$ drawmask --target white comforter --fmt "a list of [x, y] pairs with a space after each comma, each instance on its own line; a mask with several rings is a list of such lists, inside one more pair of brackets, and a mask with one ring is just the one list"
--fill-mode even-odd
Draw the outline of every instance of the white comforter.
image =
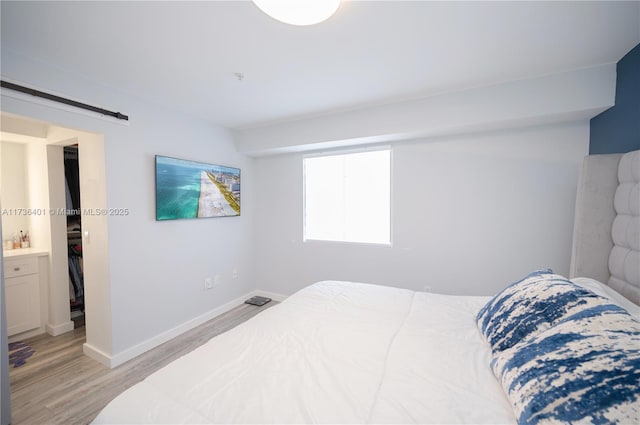
[[311, 285], [271, 308], [168, 365], [118, 396], [95, 419], [94, 424], [150, 423], [516, 423], [511, 408], [489, 366], [490, 354], [476, 327], [474, 316], [489, 297], [446, 296], [367, 284], [329, 281]]

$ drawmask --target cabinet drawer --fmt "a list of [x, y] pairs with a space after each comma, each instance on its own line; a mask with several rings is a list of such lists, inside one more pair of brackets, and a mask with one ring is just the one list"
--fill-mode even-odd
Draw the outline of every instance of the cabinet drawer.
[[38, 273], [38, 262], [37, 257], [28, 257], [30, 258], [7, 259], [5, 258], [4, 268], [4, 272], [5, 278], [9, 278], [27, 275], [34, 274]]
[[38, 275], [29, 275], [5, 279], [5, 292], [6, 312], [7, 334], [9, 336], [40, 327], [40, 307], [39, 284]]

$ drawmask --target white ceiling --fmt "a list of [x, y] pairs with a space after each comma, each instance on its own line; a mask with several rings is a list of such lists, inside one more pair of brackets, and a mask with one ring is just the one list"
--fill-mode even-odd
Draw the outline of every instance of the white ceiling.
[[[330, 21], [310, 27], [288, 26], [266, 16], [249, 1], [151, 2], [13, 2], [1, 1], [1, 47], [74, 72], [111, 87], [190, 113], [230, 128], [246, 128], [338, 111], [428, 96], [433, 94], [539, 76], [617, 61], [640, 41], [640, 2], [437, 2], [415, 1], [345, 1]], [[241, 82], [233, 74], [245, 74]]]

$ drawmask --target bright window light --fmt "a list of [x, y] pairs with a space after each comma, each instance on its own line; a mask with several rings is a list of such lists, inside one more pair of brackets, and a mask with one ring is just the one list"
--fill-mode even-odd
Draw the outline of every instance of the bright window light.
[[391, 206], [390, 202], [391, 172], [391, 150], [387, 148], [382, 150], [367, 151], [319, 156], [305, 156], [304, 161], [304, 239], [379, 244], [390, 244], [390, 232]]

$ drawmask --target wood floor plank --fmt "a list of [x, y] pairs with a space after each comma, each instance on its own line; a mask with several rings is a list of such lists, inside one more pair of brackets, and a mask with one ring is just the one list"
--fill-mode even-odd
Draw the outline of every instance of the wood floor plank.
[[227, 331], [277, 303], [271, 302], [261, 307], [243, 304], [113, 369], [106, 367], [83, 354], [82, 346], [85, 341], [84, 327], [56, 337], [41, 335], [25, 340], [36, 351], [22, 367], [10, 369], [12, 425], [81, 425], [90, 423], [105, 405], [123, 391], [141, 381], [154, 372], [205, 343], [215, 336]]

